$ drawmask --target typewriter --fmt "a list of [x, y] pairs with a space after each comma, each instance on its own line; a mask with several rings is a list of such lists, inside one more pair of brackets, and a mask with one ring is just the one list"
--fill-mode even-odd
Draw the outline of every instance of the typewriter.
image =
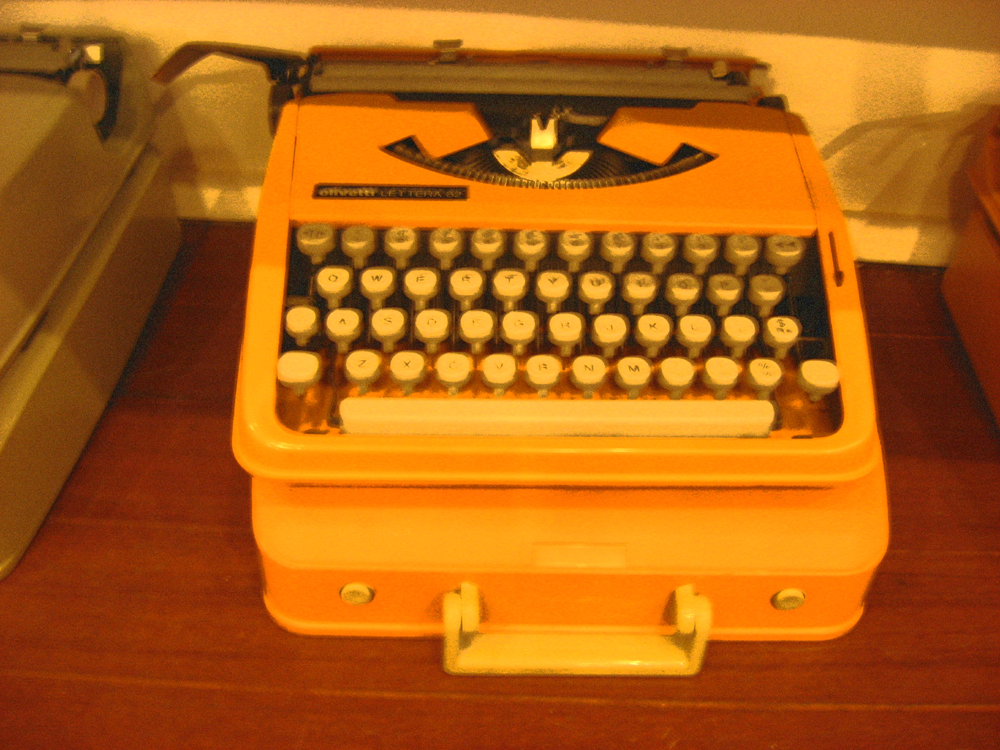
[[132, 45], [120, 34], [104, 29], [25, 25], [17, 28], [0, 28], [0, 252], [0, 580], [11, 573], [30, 544], [82, 452], [118, 381], [180, 244], [180, 230], [170, 192], [168, 169], [155, 134], [156, 112]]
[[453, 674], [693, 674], [701, 668], [708, 639], [827, 639], [848, 631], [860, 617], [867, 586], [887, 544], [887, 503], [864, 322], [845, 223], [803, 123], [755, 85], [762, 66], [752, 60], [696, 58], [672, 49], [653, 56], [489, 52], [446, 42], [427, 50], [316, 48], [306, 57], [219, 45], [191, 44], [165, 65], [164, 82], [207, 52], [220, 52], [263, 62], [272, 77], [276, 133], [259, 208], [233, 428], [234, 454], [252, 476], [253, 527], [262, 562], [266, 605], [277, 622], [296, 633], [443, 637], [444, 667]]

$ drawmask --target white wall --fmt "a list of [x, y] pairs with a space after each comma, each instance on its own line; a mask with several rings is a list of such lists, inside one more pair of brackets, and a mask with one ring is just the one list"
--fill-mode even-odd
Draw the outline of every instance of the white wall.
[[[770, 89], [787, 97], [791, 109], [804, 117], [825, 157], [862, 258], [935, 265], [947, 263], [958, 227], [971, 198], [961, 173], [990, 105], [1000, 105], [1000, 0], [760, 0], [708, 2], [649, 0], [600, 4], [583, 1], [484, 0], [471, 12], [465, 3], [436, 0], [381, 2], [374, 8], [359, 2], [231, 2], [227, 0], [136, 0], [2, 2], [0, 14], [4, 26], [28, 22], [101, 25], [133, 36], [149, 74], [177, 45], [194, 40], [252, 44], [303, 52], [318, 44], [429, 46], [434, 39], [462, 38], [468, 47], [601, 49], [652, 52], [664, 46], [687, 47], [698, 53], [750, 55], [770, 64]], [[270, 143], [266, 120], [267, 83], [259, 68], [214, 57], [201, 63], [173, 84], [161, 104], [179, 148], [175, 162], [175, 189], [183, 216], [249, 220], [253, 216]]]

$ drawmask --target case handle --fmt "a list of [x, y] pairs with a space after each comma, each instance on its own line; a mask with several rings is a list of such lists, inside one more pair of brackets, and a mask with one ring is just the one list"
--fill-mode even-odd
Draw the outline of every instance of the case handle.
[[460, 592], [448, 592], [443, 601], [444, 636], [443, 664], [446, 672], [456, 675], [694, 675], [700, 670], [705, 653], [711, 621], [711, 605], [706, 596], [695, 594], [693, 585], [680, 586], [671, 595], [668, 607], [668, 618], [676, 629], [672, 635], [642, 634], [542, 632], [536, 633], [479, 633], [480, 599], [478, 587], [471, 583], [463, 583]]

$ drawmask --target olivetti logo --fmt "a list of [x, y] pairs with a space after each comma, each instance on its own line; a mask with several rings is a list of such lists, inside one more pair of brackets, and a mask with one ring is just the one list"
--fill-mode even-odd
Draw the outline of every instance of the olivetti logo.
[[313, 199], [363, 199], [398, 200], [468, 200], [468, 188], [464, 186], [385, 185], [347, 184], [318, 184], [314, 186]]

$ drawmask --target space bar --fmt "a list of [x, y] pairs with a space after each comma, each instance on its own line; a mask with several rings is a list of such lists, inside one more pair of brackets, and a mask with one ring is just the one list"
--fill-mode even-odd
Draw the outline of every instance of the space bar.
[[774, 404], [761, 400], [623, 400], [383, 397], [346, 397], [340, 404], [342, 431], [346, 433], [372, 435], [544, 436], [761, 437], [768, 437], [775, 419]]

